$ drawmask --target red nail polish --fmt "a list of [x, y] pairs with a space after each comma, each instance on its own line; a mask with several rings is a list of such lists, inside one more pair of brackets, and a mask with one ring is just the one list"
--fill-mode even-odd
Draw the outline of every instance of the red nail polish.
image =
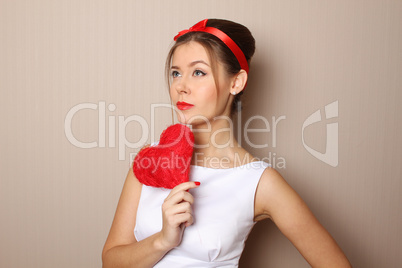
[[197, 181], [195, 182], [194, 182], [198, 187], [201, 183]]

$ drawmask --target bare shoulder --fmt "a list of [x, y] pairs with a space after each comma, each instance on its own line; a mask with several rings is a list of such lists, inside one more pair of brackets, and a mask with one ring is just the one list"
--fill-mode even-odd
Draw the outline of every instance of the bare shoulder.
[[137, 209], [141, 193], [142, 185], [135, 176], [133, 171], [131, 167], [127, 174], [123, 187], [116, 212], [117, 213], [121, 210], [127, 212], [136, 214]]
[[117, 208], [116, 213], [116, 214], [120, 212], [121, 209], [124, 212], [136, 213], [141, 192], [142, 186], [142, 185], [135, 176], [133, 171], [131, 167], [128, 172], [123, 186], [122, 191]]
[[273, 219], [274, 214], [276, 209], [283, 205], [289, 198], [293, 198], [298, 197], [297, 193], [295, 192], [282, 176], [275, 168], [271, 167], [267, 167], [264, 171], [261, 177], [256, 191], [255, 216], [255, 220], [257, 221], [268, 218]]
[[128, 244], [136, 242], [133, 232], [135, 226], [137, 210], [140, 198], [141, 193], [142, 185], [137, 179], [134, 174], [134, 173], [131, 167], [127, 174], [120, 197], [110, 231], [103, 250], [103, 254], [109, 249], [116, 246], [121, 245]]

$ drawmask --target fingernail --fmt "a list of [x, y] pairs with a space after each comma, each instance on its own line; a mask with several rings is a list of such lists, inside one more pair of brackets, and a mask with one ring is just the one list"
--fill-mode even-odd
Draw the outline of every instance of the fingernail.
[[198, 187], [201, 183], [197, 181], [195, 182], [194, 182]]

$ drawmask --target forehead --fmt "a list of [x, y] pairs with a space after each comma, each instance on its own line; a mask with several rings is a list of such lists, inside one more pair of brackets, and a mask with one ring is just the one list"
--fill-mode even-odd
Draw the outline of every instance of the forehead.
[[189, 42], [181, 45], [176, 48], [172, 58], [172, 65], [178, 66], [181, 65], [186, 65], [189, 63], [196, 61], [201, 60], [205, 62], [210, 65], [210, 61], [208, 55], [208, 54], [204, 47], [200, 44], [197, 42], [191, 41]]

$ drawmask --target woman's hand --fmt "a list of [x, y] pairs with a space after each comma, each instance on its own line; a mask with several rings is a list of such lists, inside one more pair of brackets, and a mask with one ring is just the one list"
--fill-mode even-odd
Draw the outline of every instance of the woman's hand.
[[193, 204], [194, 200], [193, 196], [188, 192], [189, 189], [196, 188], [201, 184], [198, 182], [186, 182], [181, 184], [180, 184], [173, 189], [164, 201], [162, 208], [163, 226], [160, 235], [161, 240], [160, 241], [163, 247], [169, 250], [179, 245], [181, 242], [184, 229], [192, 224], [194, 220], [193, 217], [191, 205]]

